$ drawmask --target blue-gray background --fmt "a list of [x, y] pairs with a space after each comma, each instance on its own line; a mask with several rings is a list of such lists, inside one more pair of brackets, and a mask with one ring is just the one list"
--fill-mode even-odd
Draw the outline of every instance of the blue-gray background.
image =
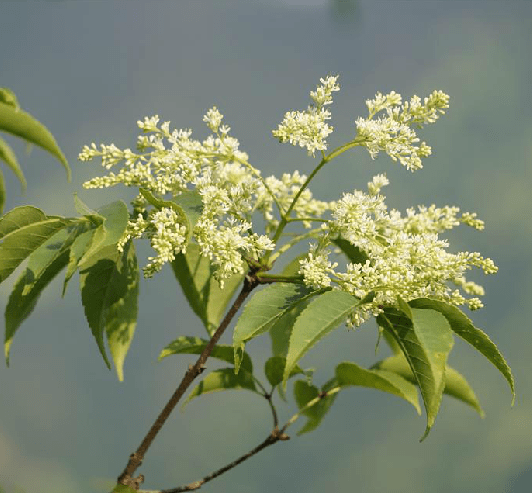
[[[208, 135], [201, 116], [216, 104], [252, 162], [267, 175], [300, 170], [308, 173], [316, 163], [302, 149], [280, 144], [270, 135], [288, 109], [304, 109], [321, 76], [340, 73], [341, 92], [334, 94], [331, 149], [353, 137], [355, 117], [366, 114], [365, 101], [377, 92], [395, 90], [407, 98], [440, 89], [452, 95], [448, 115], [419, 133], [434, 148], [423, 169], [413, 174], [384, 156], [373, 162], [362, 148], [345, 154], [317, 176], [314, 187], [317, 197], [333, 200], [343, 191], [362, 188], [374, 174], [386, 172], [392, 184], [386, 188], [387, 204], [402, 210], [416, 204], [458, 205], [465, 211], [477, 211], [486, 224], [484, 233], [458, 228], [451, 236], [453, 249], [476, 251], [494, 259], [501, 270], [493, 277], [472, 276], [486, 287], [485, 308], [473, 314], [473, 320], [495, 340], [515, 372], [519, 400], [512, 410], [506, 382], [486, 360], [458, 340], [450, 362], [470, 380], [488, 416], [483, 421], [469, 408], [447, 397], [430, 437], [419, 445], [424, 423], [407, 403], [387, 394], [361, 389], [343, 392], [319, 429], [310, 434], [292, 440], [278, 444], [203, 488], [207, 492], [477, 492], [528, 492], [532, 481], [532, 415], [530, 350], [532, 133], [531, 98], [532, 2], [266, 0], [262, 1], [0, 1], [0, 85], [14, 89], [23, 108], [49, 126], [73, 168], [73, 181], [68, 185], [59, 163], [37, 147], [28, 154], [23, 144], [10, 137], [30, 184], [24, 197], [13, 174], [7, 169], [8, 209], [30, 202], [51, 214], [75, 215], [72, 194], [75, 190], [92, 208], [131, 194], [122, 190], [82, 191], [81, 182], [103, 172], [98, 164], [77, 162], [80, 147], [93, 141], [133, 147], [137, 133], [136, 120], [157, 113], [176, 128], [192, 128], [197, 139]], [[104, 366], [84, 317], [75, 281], [62, 301], [59, 282], [53, 282], [14, 339], [10, 369], [0, 364], [0, 483], [10, 491], [45, 493], [102, 492], [119, 473], [192, 359], [186, 355], [156, 362], [159, 351], [179, 334], [204, 335], [168, 269], [142, 284], [138, 325], [121, 384]], [[149, 452], [141, 469], [147, 478], [144, 488], [168, 488], [196, 480], [255, 446], [269, 433], [271, 419], [266, 404], [251, 393], [233, 392], [200, 398], [183, 413], [175, 412]], [[349, 359], [368, 366], [374, 361], [375, 326], [371, 323], [354, 333], [339, 328], [304, 359], [304, 365], [318, 367], [317, 383], [328, 380], [336, 362]], [[267, 356], [268, 338], [264, 337], [248, 345], [258, 368]], [[0, 285], [0, 309], [5, 306], [11, 283]], [[284, 419], [294, 411], [293, 403], [280, 409]], [[149, 249], [140, 247], [140, 262], [144, 264]]]

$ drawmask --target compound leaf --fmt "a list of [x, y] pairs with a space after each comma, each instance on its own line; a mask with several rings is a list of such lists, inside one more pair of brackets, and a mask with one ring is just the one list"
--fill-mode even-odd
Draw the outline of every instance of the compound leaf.
[[65, 157], [58, 145], [55, 139], [48, 129], [31, 115], [12, 105], [4, 102], [0, 102], [0, 130], [6, 131], [40, 147], [49, 152], [61, 162], [67, 172], [67, 178], [69, 182], [71, 178], [71, 170]]
[[262, 395], [257, 391], [254, 380], [253, 375], [243, 370], [236, 374], [233, 368], [223, 368], [225, 369], [216, 370], [208, 374], [191, 392], [183, 404], [182, 409], [193, 399], [201, 395], [228, 390], [248, 390]]
[[410, 306], [417, 308], [427, 308], [440, 312], [448, 321], [452, 330], [459, 336], [471, 345], [485, 357], [497, 368], [507, 381], [512, 393], [512, 405], [514, 404], [515, 398], [515, 390], [514, 379], [511, 370], [503, 356], [487, 334], [480, 329], [474, 326], [471, 320], [457, 307], [438, 301], [425, 298], [420, 298], [409, 302]]
[[[201, 354], [210, 341], [196, 337], [188, 336], [181, 336], [164, 348], [159, 356], [159, 360], [164, 358], [173, 354]], [[225, 345], [219, 344], [214, 346], [210, 357], [212, 357], [229, 363], [234, 364], [234, 353], [232, 345]], [[253, 372], [252, 363], [248, 354], [244, 353], [241, 365], [242, 370], [251, 373]]]
[[342, 362], [336, 368], [336, 376], [339, 386], [358, 386], [375, 389], [390, 393], [400, 397], [413, 405], [419, 414], [421, 414], [421, 409], [419, 405], [417, 390], [414, 385], [401, 376], [391, 371], [387, 371], [383, 369], [365, 369], [351, 362]]

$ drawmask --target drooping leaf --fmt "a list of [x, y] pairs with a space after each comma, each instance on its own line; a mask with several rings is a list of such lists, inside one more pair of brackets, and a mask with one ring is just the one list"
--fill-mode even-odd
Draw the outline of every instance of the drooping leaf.
[[7, 165], [13, 172], [19, 180], [23, 191], [26, 189], [27, 183], [21, 168], [11, 147], [0, 137], [0, 160], [4, 161]]
[[303, 285], [287, 283], [275, 283], [255, 293], [246, 305], [241, 316], [238, 320], [233, 335], [233, 345], [235, 349], [235, 371], [238, 371], [238, 353], [243, 350], [245, 343], [249, 340], [267, 331], [272, 325], [277, 320], [285, 313], [298, 303], [307, 297], [312, 296], [315, 291]]
[[6, 199], [6, 192], [4, 179], [3, 174], [0, 169], [0, 216], [3, 212], [3, 211]]
[[[175, 340], [163, 349], [158, 359], [160, 360], [173, 354], [201, 354], [210, 341], [196, 337], [186, 336], [181, 336]], [[233, 364], [234, 364], [234, 353], [232, 345], [225, 345], [219, 344], [214, 346], [210, 356], [211, 357]], [[248, 354], [244, 353], [243, 359], [240, 367], [245, 371], [249, 373], [253, 373], [252, 363]]]
[[[480, 416], [484, 418], [484, 413], [474, 392], [464, 377], [456, 370], [446, 365], [445, 372], [445, 383], [444, 394], [452, 396], [470, 406], [477, 411]], [[401, 354], [397, 354], [374, 364], [372, 369], [378, 369], [393, 372], [412, 383], [418, 384], [405, 357]]]
[[80, 260], [91, 245], [96, 229], [90, 229], [76, 237], [70, 249], [69, 258], [63, 285], [62, 296], [64, 297], [68, 283], [78, 267]]
[[67, 172], [67, 178], [69, 182], [71, 178], [71, 170], [65, 157], [58, 145], [55, 139], [48, 129], [38, 121], [34, 117], [18, 108], [0, 101], [0, 130], [8, 132], [40, 147], [49, 152], [61, 162]]
[[414, 385], [401, 376], [391, 371], [386, 371], [383, 369], [365, 369], [351, 362], [342, 362], [336, 368], [336, 376], [339, 386], [358, 386], [380, 390], [400, 397], [413, 405], [417, 412], [421, 415], [421, 409], [419, 405], [417, 390]]
[[409, 311], [410, 317], [403, 312], [392, 309], [387, 309], [377, 319], [378, 323], [391, 333], [401, 348], [411, 368], [422, 395], [427, 417], [427, 427], [421, 440], [425, 439], [433, 425], [440, 406], [445, 383], [445, 370], [447, 358], [454, 343], [450, 326], [445, 317], [435, 310], [422, 310], [413, 308]]
[[331, 241], [345, 254], [349, 261], [354, 264], [363, 264], [368, 258], [367, 254], [362, 250], [358, 247], [354, 245], [344, 238], [339, 237]]
[[512, 394], [512, 405], [514, 404], [515, 398], [515, 390], [514, 379], [510, 368], [505, 359], [496, 346], [486, 334], [480, 329], [474, 326], [471, 320], [458, 308], [439, 301], [423, 298], [409, 301], [410, 305], [415, 308], [425, 308], [435, 310], [441, 313], [448, 321], [453, 331], [459, 336], [470, 344], [493, 364], [501, 373], [507, 381], [510, 387]]
[[[25, 223], [25, 221], [33, 219], [38, 215], [37, 210], [31, 210], [34, 208], [29, 208], [24, 211], [17, 211], [17, 214], [10, 215], [14, 210], [4, 216], [0, 225], [0, 232], [10, 231], [3, 236], [3, 240], [0, 246], [0, 282], [2, 282], [32, 253], [40, 246], [60, 230], [72, 223], [70, 219], [45, 219], [37, 222]], [[22, 220], [16, 224], [16, 229], [13, 229], [13, 223], [10, 219], [15, 219], [26, 211], [28, 214], [22, 214]]]
[[31, 313], [35, 307], [42, 291], [65, 266], [68, 261], [69, 248], [83, 226], [78, 224], [59, 231], [45, 242], [30, 255], [27, 267], [15, 284], [6, 307], [5, 316], [6, 327], [5, 340], [5, 354], [7, 366], [9, 364], [9, 353], [14, 335], [22, 323]]
[[0, 239], [14, 231], [30, 224], [43, 221], [47, 219], [47, 216], [38, 208], [31, 206], [20, 206], [8, 212], [2, 217], [0, 219]]
[[129, 215], [126, 204], [122, 201], [117, 201], [101, 207], [97, 210], [97, 214], [103, 217], [103, 222], [95, 231], [90, 247], [79, 261], [79, 265], [80, 269], [84, 269], [88, 264], [92, 263], [93, 257], [98, 257], [100, 250], [116, 244], [122, 237], [126, 229], [129, 218]]
[[118, 258], [116, 271], [113, 277], [113, 289], [110, 293], [107, 310], [105, 314], [105, 328], [109, 347], [119, 380], [123, 382], [123, 369], [124, 361], [131, 344], [136, 327], [138, 310], [139, 280], [139, 273], [134, 243], [130, 240], [124, 247], [124, 251]]
[[[314, 405], [303, 411], [303, 415], [308, 418], [306, 423], [302, 429], [297, 433], [298, 436], [308, 432], [312, 431], [318, 427], [336, 399], [337, 393], [325, 396]], [[303, 380], [297, 380], [294, 385], [294, 395], [297, 405], [300, 410], [319, 395], [320, 391], [315, 385]], [[333, 378], [322, 387], [321, 392], [326, 392], [337, 386], [337, 381]]]
[[212, 335], [219, 325], [227, 307], [237, 288], [242, 282], [244, 275], [236, 274], [225, 280], [223, 290], [213, 276], [213, 270], [210, 260], [202, 255], [199, 245], [192, 243], [188, 243], [186, 254], [177, 254], [171, 265], [175, 276], [179, 283], [193, 311], [201, 320], [207, 330], [208, 334]]
[[[276, 387], [278, 385], [282, 382], [286, 360], [283, 356], [272, 356], [266, 361], [264, 370], [267, 378], [272, 387]], [[303, 374], [305, 373], [297, 364], [292, 370], [288, 378], [290, 378], [298, 374]]]
[[82, 301], [86, 318], [106, 365], [110, 368], [110, 364], [104, 347], [104, 335], [107, 319], [107, 314], [111, 306], [115, 303], [120, 303], [126, 293], [121, 284], [115, 281], [120, 277], [117, 265], [119, 261], [120, 254], [117, 250], [115, 245], [108, 245], [91, 257], [91, 261], [80, 270], [80, 285]]
[[225, 369], [216, 370], [208, 374], [191, 392], [182, 405], [182, 410], [193, 399], [201, 395], [228, 390], [248, 390], [262, 395], [256, 388], [252, 374], [242, 370], [236, 375], [233, 368], [223, 368]]
[[286, 381], [293, 368], [296, 364], [312, 346], [345, 321], [347, 317], [360, 302], [357, 298], [343, 291], [335, 290], [325, 292], [317, 296], [309, 303], [296, 320], [291, 333], [284, 376], [283, 380]]

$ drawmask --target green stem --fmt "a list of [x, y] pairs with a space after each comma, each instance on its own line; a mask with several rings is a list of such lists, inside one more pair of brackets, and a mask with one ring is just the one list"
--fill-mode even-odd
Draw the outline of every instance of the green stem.
[[[289, 217], [297, 202], [303, 192], [308, 186], [310, 182], [325, 164], [349, 149], [360, 145], [364, 142], [362, 138], [356, 137], [355, 139], [337, 148], [327, 155], [322, 154], [322, 159], [320, 162], [308, 177], [296, 194], [287, 210], [284, 214], [281, 213], [281, 220], [279, 224], [272, 240], [275, 243], [277, 243], [290, 219]], [[272, 252], [267, 252], [263, 259], [263, 263], [267, 264]]]

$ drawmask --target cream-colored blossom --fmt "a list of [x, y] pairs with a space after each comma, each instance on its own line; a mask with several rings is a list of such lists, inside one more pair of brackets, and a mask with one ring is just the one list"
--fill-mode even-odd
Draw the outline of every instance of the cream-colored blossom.
[[324, 106], [332, 103], [332, 91], [339, 91], [339, 87], [336, 83], [338, 76], [331, 76], [324, 79], [320, 79], [321, 84], [314, 93], [312, 90], [310, 94], [317, 106], [309, 106], [306, 111], [294, 111], [286, 112], [283, 122], [279, 124], [278, 129], [273, 131], [273, 136], [279, 139], [280, 142], [288, 142], [292, 144], [307, 148], [308, 154], [314, 156], [317, 150], [323, 151], [327, 149], [326, 137], [333, 131], [333, 127], [325, 122], [331, 118], [330, 111], [323, 109]]

